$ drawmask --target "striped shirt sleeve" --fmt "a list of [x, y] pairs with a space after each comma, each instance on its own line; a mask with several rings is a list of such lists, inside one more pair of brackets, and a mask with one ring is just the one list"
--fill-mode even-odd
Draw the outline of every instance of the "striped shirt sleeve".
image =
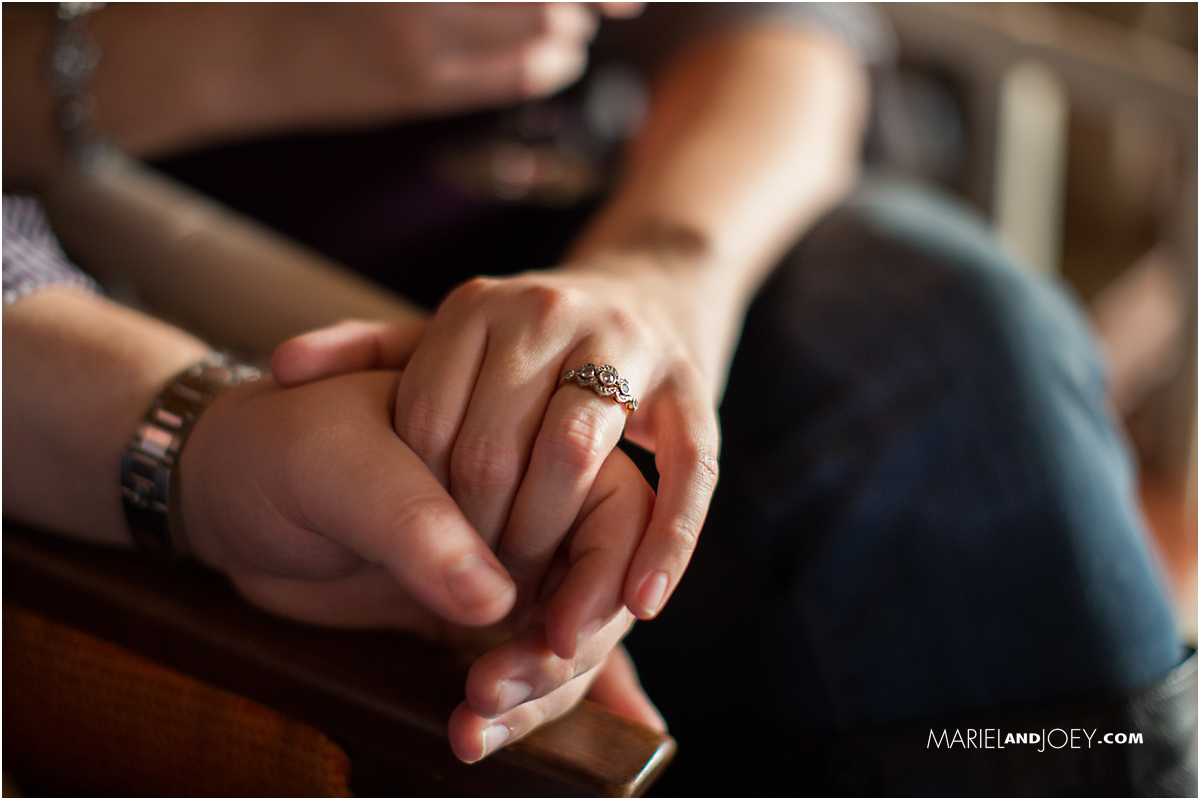
[[3, 302], [6, 306], [29, 294], [46, 287], [64, 285], [95, 293], [100, 293], [99, 285], [70, 262], [53, 233], [38, 200], [30, 196], [3, 194]]

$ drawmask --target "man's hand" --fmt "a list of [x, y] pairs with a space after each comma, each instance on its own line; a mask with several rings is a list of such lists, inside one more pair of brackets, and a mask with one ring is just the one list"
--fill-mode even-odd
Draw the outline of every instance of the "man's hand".
[[[424, 464], [393, 432], [391, 424], [397, 372], [360, 372], [284, 390], [269, 379], [232, 390], [205, 412], [189, 440], [180, 469], [185, 527], [200, 560], [227, 573], [247, 599], [275, 613], [314, 623], [347, 627], [397, 627], [479, 650], [494, 647], [473, 669], [467, 684], [468, 702], [451, 723], [451, 742], [459, 756], [474, 761], [498, 746], [496, 725], [504, 725], [509, 742], [570, 709], [600, 675], [596, 666], [621, 670], [620, 660], [605, 661], [633, 621], [605, 575], [626, 563], [644, 531], [654, 497], [634, 465], [619, 451], [607, 460], [582, 506], [569, 546], [560, 554], [552, 598], [521, 620], [505, 620], [516, 592], [503, 567]], [[662, 721], [625, 671], [607, 679], [609, 703], [619, 696], [618, 710], [660, 727]], [[571, 658], [554, 655], [570, 641]]]
[[[382, 604], [392, 583], [421, 604], [452, 623], [477, 626], [496, 622], [508, 614], [515, 598], [513, 584], [503, 568], [419, 459], [389, 431], [389, 398], [398, 376], [393, 372], [349, 376], [285, 392], [268, 379], [233, 390], [204, 413], [183, 454], [181, 477], [184, 522], [200, 559], [227, 573], [249, 597], [289, 614], [280, 581], [321, 582], [328, 591], [327, 602], [310, 613], [327, 615], [328, 624], [397, 624], [391, 613], [410, 613], [398, 596]], [[300, 605], [291, 616], [307, 616]]]

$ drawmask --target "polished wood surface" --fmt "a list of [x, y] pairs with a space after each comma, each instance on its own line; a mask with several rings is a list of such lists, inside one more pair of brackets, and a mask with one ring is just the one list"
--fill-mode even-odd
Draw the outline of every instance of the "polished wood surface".
[[586, 701], [571, 713], [478, 764], [464, 765], [453, 756], [446, 738], [446, 720], [461, 698], [470, 657], [397, 632], [325, 630], [276, 618], [247, 605], [222, 577], [194, 566], [166, 567], [137, 554], [100, 549], [59, 539], [4, 522], [3, 599], [112, 642], [217, 687], [234, 692], [324, 732], [344, 749], [353, 764], [351, 789], [358, 795], [537, 795], [636, 796], [645, 791], [674, 754], [674, 740]]

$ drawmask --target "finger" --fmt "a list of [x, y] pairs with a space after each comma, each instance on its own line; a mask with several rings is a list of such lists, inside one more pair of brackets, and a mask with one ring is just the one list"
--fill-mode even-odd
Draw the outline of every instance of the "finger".
[[533, 443], [555, 384], [562, 334], [544, 331], [526, 332], [528, 322], [523, 319], [517, 330], [496, 332], [489, 341], [488, 351], [452, 449], [450, 464], [450, 492], [466, 517], [490, 546], [496, 546], [528, 462]]
[[[391, 431], [388, 404], [396, 377], [391, 373], [361, 373], [292, 390], [311, 393], [317, 401], [338, 409], [338, 425], [306, 425], [307, 435], [297, 444], [289, 483], [302, 487], [296, 499], [301, 518], [320, 533], [344, 545], [371, 562], [383, 565], [402, 587], [422, 603], [452, 622], [469, 626], [496, 622], [512, 609], [516, 588], [499, 562], [420, 458]], [[349, 380], [362, 385], [363, 391], [345, 391]]]
[[560, 657], [571, 658], [623, 605], [623, 589], [630, 561], [646, 529], [654, 502], [654, 495], [638, 469], [621, 450], [614, 450], [604, 462], [581, 513], [583, 519], [571, 539], [569, 550], [570, 566], [565, 578], [549, 600], [545, 618], [546, 637], [553, 651]]
[[575, 82], [583, 73], [587, 64], [587, 50], [584, 44], [549, 38], [543, 38], [518, 48], [494, 52], [470, 52], [451, 55], [440, 60], [431, 70], [433, 82], [443, 94], [452, 93], [456, 105], [463, 107], [492, 106], [505, 102], [545, 97]]
[[538, 39], [549, 38], [580, 42], [590, 41], [595, 34], [598, 24], [595, 11], [583, 3], [473, 3], [443, 6], [440, 10], [452, 17], [456, 41], [448, 46], [458, 49], [494, 51], [528, 43]]
[[403, 325], [391, 323], [348, 320], [332, 326], [296, 336], [278, 346], [271, 357], [271, 373], [282, 386], [292, 386], [355, 371], [402, 368], [420, 340], [428, 324], [424, 321]]
[[230, 578], [243, 596], [253, 604], [279, 615], [310, 624], [346, 628], [368, 628], [391, 627], [419, 633], [430, 638], [440, 638], [447, 626], [443, 620], [415, 601], [384, 568], [377, 565], [365, 565], [354, 574], [332, 580], [301, 580], [241, 568], [235, 565], [229, 569]]
[[458, 758], [468, 763], [473, 763], [518, 740], [544, 724], [568, 712], [581, 701], [594, 677], [592, 672], [575, 678], [545, 697], [526, 703], [497, 718], [485, 718], [473, 712], [466, 701], [462, 702], [451, 715], [448, 730], [451, 747]]
[[595, 4], [605, 17], [617, 19], [628, 19], [638, 17], [643, 11], [645, 7], [645, 2], [599, 2]]
[[662, 733], [667, 732], [667, 725], [661, 714], [645, 692], [640, 682], [633, 662], [624, 646], [618, 645], [597, 669], [597, 675], [586, 698], [624, 717], [634, 720]]
[[[602, 465], [619, 440], [626, 421], [627, 409], [610, 398], [599, 396], [589, 387], [583, 388], [573, 383], [566, 383], [555, 392], [548, 405], [498, 549], [500, 557], [524, 593], [534, 593], [555, 551], [575, 522]], [[568, 357], [567, 363], [579, 368], [586, 363], [604, 366], [605, 362], [594, 357], [598, 349], [584, 342]], [[643, 365], [636, 361], [629, 365], [636, 377], [642, 375]]]
[[656, 463], [660, 476], [653, 516], [630, 566], [624, 593], [626, 605], [639, 619], [651, 619], [659, 613], [678, 584], [694, 551], [718, 478], [719, 434], [714, 410], [701, 389], [676, 386], [672, 389], [664, 387], [663, 400], [655, 404], [653, 424], [658, 432], [655, 437]]
[[235, 565], [227, 571], [238, 591], [252, 604], [276, 614], [305, 623], [340, 628], [387, 628], [403, 630], [455, 647], [481, 652], [497, 647], [515, 635], [515, 630], [507, 621], [484, 628], [466, 628], [452, 625], [415, 600], [383, 567], [366, 565], [354, 574], [332, 580], [310, 580], [289, 578]]
[[548, 647], [543, 628], [534, 628], [524, 632], [480, 657], [472, 666], [466, 683], [466, 698], [473, 712], [489, 719], [506, 713], [521, 705], [548, 695], [575, 678], [589, 671], [603, 660], [632, 624], [633, 618], [627, 609], [622, 608], [571, 658], [560, 658]]
[[394, 415], [394, 429], [400, 437], [422, 460], [443, 486], [450, 486], [450, 461], [452, 448], [466, 414], [487, 350], [487, 320], [484, 315], [468, 313], [489, 281], [477, 279], [455, 290], [442, 305], [409, 363], [399, 384]]

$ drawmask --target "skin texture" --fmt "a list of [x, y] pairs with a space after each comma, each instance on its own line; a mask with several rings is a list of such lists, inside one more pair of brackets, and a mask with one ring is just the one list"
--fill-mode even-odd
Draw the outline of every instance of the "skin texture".
[[[556, 270], [468, 282], [449, 297], [420, 334], [361, 322], [300, 337], [276, 351], [271, 382], [230, 392], [207, 411], [184, 454], [184, 513], [201, 559], [227, 572], [253, 603], [325, 625], [396, 625], [492, 649], [477, 662], [451, 724], [451, 742], [460, 757], [472, 761], [571, 707], [590, 687], [611, 707], [662, 727], [617, 642], [633, 619], [657, 615], [686, 570], [715, 486], [720, 436], [715, 411], [745, 308], [772, 263], [852, 183], [865, 106], [864, 75], [841, 45], [804, 31], [748, 29], [717, 34], [687, 49], [659, 76], [646, 128], [631, 147], [617, 191]], [[195, 145], [273, 131], [357, 127], [479, 108], [547, 94], [576, 79], [598, 10], [582, 6], [322, 6], [117, 4], [94, 16], [90, 25], [105, 55], [93, 83], [99, 129], [135, 154], [156, 155]], [[79, 538], [127, 545], [113, 466], [138, 419], [164, 382], [207, 350], [193, 337], [106, 301], [52, 288], [20, 301], [4, 313], [5, 461], [29, 467], [4, 472], [5, 513]], [[5, 188], [43, 182], [59, 162], [58, 143], [48, 123], [52, 104], [37, 71], [50, 28], [42, 9], [4, 8]], [[633, 415], [579, 387], [555, 387], [562, 372], [587, 361], [616, 364], [643, 403]], [[661, 478], [657, 500], [614, 445], [622, 433], [655, 453]], [[361, 456], [410, 480], [349, 482]], [[296, 581], [321, 585], [321, 603], [306, 598]], [[342, 466], [344, 474], [318, 472], [323, 463]], [[236, 482], [230, 464], [248, 471]]]
[[[607, 461], [590, 494], [569, 552], [564, 554], [563, 600], [539, 605], [523, 620], [508, 618], [516, 588], [492, 553], [426, 468], [392, 431], [391, 416], [397, 373], [362, 372], [283, 391], [270, 378], [226, 392], [202, 417], [187, 445], [180, 463], [185, 526], [197, 558], [227, 574], [250, 601], [281, 615], [322, 625], [400, 628], [486, 654], [468, 676], [465, 701], [450, 723], [451, 746], [466, 761], [484, 756], [482, 730], [503, 723], [512, 742], [545, 721], [570, 709], [603, 676], [599, 699], [619, 697], [616, 709], [662, 731], [664, 726], [617, 645], [633, 620], [617, 597], [588, 581], [587, 562], [616, 549], [628, 550], [642, 533], [654, 499], [637, 470], [619, 451]], [[75, 537], [131, 547], [115, 487], [115, 466], [135, 424], [163, 382], [207, 352], [205, 345], [146, 316], [74, 289], [50, 288], [24, 298], [3, 314], [4, 378], [10, 387], [4, 406], [4, 462], [21, 468], [4, 470], [5, 513]], [[546, 642], [547, 632], [575, 627], [574, 610], [589, 604], [604, 608], [603, 626], [573, 660], [556, 657]], [[520, 679], [532, 686], [528, 696], [501, 703], [502, 681]], [[484, 577], [464, 581], [464, 568], [484, 566]]]

